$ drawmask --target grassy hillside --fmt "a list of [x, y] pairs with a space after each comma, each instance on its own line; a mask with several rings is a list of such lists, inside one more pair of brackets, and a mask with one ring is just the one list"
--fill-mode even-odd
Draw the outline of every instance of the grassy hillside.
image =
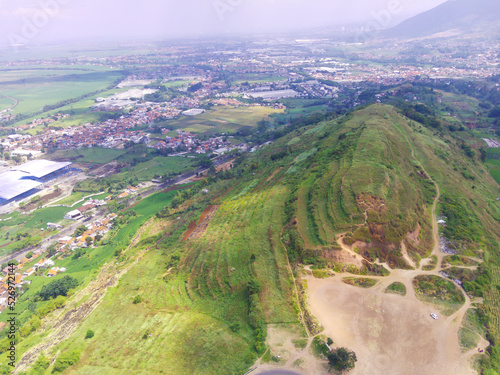
[[[467, 285], [471, 293], [484, 295], [490, 320], [487, 324], [492, 342], [500, 337], [500, 291], [489, 286], [491, 280], [500, 286], [500, 261], [498, 245], [498, 223], [500, 219], [500, 204], [497, 200], [498, 186], [480, 161], [479, 152], [469, 157], [451, 135], [437, 132], [405, 118], [391, 106], [373, 105], [341, 118], [331, 119], [306, 127], [288, 127], [285, 135], [260, 151], [237, 160], [234, 168], [203, 181], [208, 192], [179, 193], [174, 203], [142, 226], [132, 245], [112, 261], [130, 265], [116, 286], [110, 286], [104, 299], [71, 335], [55, 347], [45, 350], [45, 358], [57, 360], [49, 365], [44, 357], [39, 358], [40, 371], [32, 374], [51, 373], [58, 364], [71, 362], [64, 374], [152, 374], [243, 374], [264, 351], [267, 325], [311, 323], [310, 316], [299, 307], [292, 272], [293, 265], [312, 264], [320, 268], [341, 268], [342, 253], [337, 236], [344, 233], [343, 246], [350, 246], [367, 260], [381, 259], [394, 268], [411, 268], [403, 253], [404, 248], [415, 262], [432, 250], [431, 207], [437, 195], [436, 182], [441, 192], [440, 209], [449, 219], [445, 234], [459, 252], [485, 259], [485, 267]], [[363, 264], [357, 268], [352, 264], [348, 269], [355, 273], [381, 273], [380, 269]], [[484, 365], [493, 368], [498, 358], [494, 347], [491, 363]], [[204, 219], [208, 206], [213, 206], [213, 216]], [[85, 338], [88, 330], [95, 332], [93, 338]]]

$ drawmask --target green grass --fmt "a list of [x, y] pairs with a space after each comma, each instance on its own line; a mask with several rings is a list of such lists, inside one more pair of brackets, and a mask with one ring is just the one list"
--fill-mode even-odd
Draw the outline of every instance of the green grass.
[[67, 99], [72, 99], [97, 90], [105, 88], [122, 76], [122, 73], [117, 71], [103, 72], [90, 72], [86, 71], [64, 70], [51, 72], [43, 71], [18, 71], [0, 72], [0, 83], [2, 86], [1, 94], [10, 96], [20, 100], [19, 105], [15, 108], [13, 113], [18, 114], [25, 114], [40, 111], [45, 105], [49, 105], [57, 103]]
[[342, 279], [343, 282], [349, 285], [356, 286], [364, 288], [370, 288], [376, 285], [377, 284], [377, 280], [365, 278], [347, 277]]
[[385, 289], [385, 293], [389, 293], [396, 294], [403, 296], [405, 296], [407, 292], [406, 287], [403, 283], [398, 282], [394, 282]]
[[47, 158], [51, 160], [68, 160], [77, 163], [83, 163], [106, 164], [127, 153], [127, 150], [122, 150], [103, 148], [83, 148], [81, 149], [59, 150], [52, 151], [47, 154]]
[[463, 256], [457, 255], [452, 255], [450, 256], [445, 256], [443, 259], [443, 265], [444, 267], [448, 265], [457, 266], [474, 266], [478, 265], [478, 262], [476, 261]]
[[72, 193], [71, 195], [56, 202], [55, 204], [59, 204], [66, 205], [70, 206], [76, 202], [82, 199], [87, 195], [81, 192], [74, 192], [76, 193]]
[[146, 162], [138, 164], [132, 167], [123, 169], [121, 173], [112, 176], [111, 179], [115, 181], [122, 180], [133, 177], [141, 181], [151, 180], [156, 175], [162, 176], [172, 174], [170, 175], [179, 174], [194, 169], [197, 161], [196, 159], [180, 157], [156, 157]]
[[[335, 234], [347, 232], [346, 240], [366, 242], [367, 246], [358, 247], [365, 257], [388, 262], [393, 267], [404, 267], [398, 244], [419, 225], [422, 229], [416, 243], [407, 242], [410, 254], [427, 256], [432, 243], [430, 207], [436, 195], [436, 189], [423, 170], [438, 183], [444, 196], [450, 196], [478, 218], [471, 223], [478, 229], [479, 243], [470, 242], [467, 251], [471, 254], [482, 248], [492, 283], [485, 279], [482, 284], [500, 285], [500, 260], [498, 256], [498, 224], [500, 209], [495, 198], [499, 192], [482, 164], [467, 157], [459, 147], [461, 143], [448, 134], [437, 134], [405, 119], [393, 107], [374, 105], [349, 116], [296, 130], [254, 154], [248, 155], [230, 180], [220, 179], [208, 186], [209, 194], [196, 196], [166, 218], [170, 226], [164, 233], [153, 236], [145, 235], [132, 250], [132, 254], [156, 242], [162, 235], [166, 235], [157, 246], [153, 246], [122, 279], [117, 287], [109, 290], [105, 300], [58, 350], [82, 349], [82, 357], [69, 373], [157, 373], [161, 369], [166, 373], [219, 374], [244, 373], [256, 357], [257, 347], [262, 356], [263, 330], [254, 328], [267, 324], [297, 323], [297, 303], [287, 261], [287, 254], [292, 263], [314, 264], [318, 270], [330, 266], [329, 252], [336, 249]], [[436, 276], [420, 276], [415, 279], [416, 294], [425, 302], [433, 304], [445, 315], [449, 315], [464, 303], [463, 293], [452, 282]], [[121, 238], [113, 241], [114, 248], [123, 247], [137, 232], [147, 215], [153, 214], [159, 203], [153, 198], [134, 207], [139, 216], [119, 231]], [[191, 221], [198, 221], [202, 210], [211, 203], [220, 206], [202, 236], [182, 242], [180, 238]], [[493, 336], [499, 333], [500, 292], [493, 288], [485, 292], [491, 323], [488, 328]], [[378, 281], [366, 278], [353, 278], [351, 283], [369, 287]], [[73, 273], [83, 277], [86, 266], [83, 262]], [[89, 328], [95, 332], [94, 338], [85, 341], [84, 336]], [[119, 347], [116, 338], [125, 336], [126, 347]], [[270, 156], [281, 153], [286, 148], [282, 157], [271, 161]], [[142, 302], [133, 304], [134, 296], [141, 296]], [[293, 165], [296, 173], [285, 173]], [[476, 179], [464, 179], [464, 172]], [[306, 291], [299, 287], [299, 291], [306, 298]], [[201, 359], [192, 357], [201, 351]], [[146, 354], [153, 361], [143, 361]], [[299, 136], [301, 142], [290, 142]], [[364, 211], [369, 217], [365, 225]], [[125, 253], [123, 262], [130, 261]], [[317, 151], [305, 157], [313, 148]]]
[[469, 309], [466, 314], [462, 323], [462, 327], [460, 328], [459, 335], [460, 344], [463, 351], [467, 351], [472, 349], [476, 347], [479, 342], [481, 336], [485, 337], [486, 333], [484, 323], [480, 319], [477, 309]]
[[184, 116], [174, 120], [167, 121], [164, 125], [171, 128], [184, 130], [195, 133], [233, 133], [243, 127], [255, 127], [259, 121], [268, 117], [269, 115], [282, 112], [282, 110], [277, 110], [267, 107], [256, 106], [258, 107], [241, 107], [235, 108], [223, 107], [208, 111], [203, 114], [194, 117]]
[[6, 97], [4, 97], [0, 96], [0, 111], [10, 108], [14, 103], [14, 101], [13, 100]]
[[414, 278], [413, 283], [416, 295], [419, 299], [425, 302], [430, 303], [436, 306], [443, 315], [450, 316], [462, 306], [465, 301], [465, 298], [459, 288], [453, 283], [438, 276], [430, 275], [421, 275]]

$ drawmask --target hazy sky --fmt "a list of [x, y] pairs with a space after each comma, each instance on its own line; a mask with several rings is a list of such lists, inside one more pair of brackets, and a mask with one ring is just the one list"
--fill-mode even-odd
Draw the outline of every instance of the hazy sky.
[[306, 29], [319, 26], [344, 25], [355, 23], [369, 24], [374, 22], [382, 27], [391, 26], [408, 17], [436, 6], [446, 0], [247, 0], [50, 0], [0, 0], [0, 45], [16, 43], [24, 44], [75, 38], [82, 39], [115, 39], [174, 38], [183, 36], [288, 31], [295, 29]]

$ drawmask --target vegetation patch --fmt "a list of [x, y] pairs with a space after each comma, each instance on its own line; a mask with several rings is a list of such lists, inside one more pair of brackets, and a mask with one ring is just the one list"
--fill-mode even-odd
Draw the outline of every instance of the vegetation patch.
[[447, 316], [451, 315], [461, 307], [465, 301], [465, 298], [459, 288], [452, 282], [441, 277], [433, 275], [419, 275], [413, 279], [413, 283], [417, 297], [422, 301], [434, 304], [439, 309], [441, 313]]
[[428, 263], [424, 266], [421, 268], [425, 271], [430, 271], [435, 269], [437, 265], [438, 261], [438, 257], [436, 255], [432, 255], [429, 259]]
[[403, 296], [405, 296], [407, 292], [406, 287], [403, 283], [397, 282], [395, 282], [391, 284], [385, 289], [385, 293], [389, 293], [396, 294]]
[[347, 277], [342, 279], [343, 282], [349, 285], [365, 288], [368, 288], [372, 287], [377, 284], [377, 280], [366, 278]]
[[476, 266], [480, 263], [477, 261], [464, 256], [456, 255], [453, 255], [449, 256], [445, 256], [443, 259], [443, 267], [452, 266], [466, 266], [471, 267]]

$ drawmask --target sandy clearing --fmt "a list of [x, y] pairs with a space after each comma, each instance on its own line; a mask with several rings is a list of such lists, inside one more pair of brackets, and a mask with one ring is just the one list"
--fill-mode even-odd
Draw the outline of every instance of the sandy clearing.
[[341, 278], [317, 279], [308, 277], [310, 310], [319, 319], [325, 328], [324, 334], [332, 338], [337, 346], [345, 346], [355, 351], [359, 360], [350, 375], [394, 375], [398, 374], [413, 375], [431, 374], [450, 375], [471, 375], [476, 373], [470, 368], [467, 357], [461, 353], [455, 327], [462, 323], [458, 319], [441, 317], [435, 321], [428, 315], [435, 310], [413, 298], [406, 298], [396, 295], [383, 293], [386, 281], [371, 289], [364, 289], [343, 284]]

